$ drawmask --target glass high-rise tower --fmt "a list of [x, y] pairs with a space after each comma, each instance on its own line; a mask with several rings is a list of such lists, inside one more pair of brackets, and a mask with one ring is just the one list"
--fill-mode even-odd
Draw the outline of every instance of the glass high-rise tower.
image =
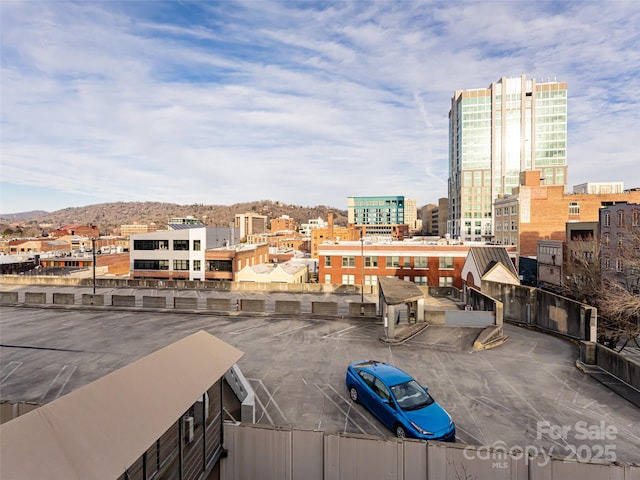
[[519, 185], [520, 172], [528, 170], [540, 170], [543, 185], [567, 185], [567, 84], [555, 81], [539, 83], [524, 76], [513, 78], [502, 78], [487, 88], [459, 91], [454, 93], [449, 114], [449, 208], [448, 232], [453, 236], [468, 241], [490, 240], [493, 234], [493, 200], [503, 194], [510, 194], [513, 188]]

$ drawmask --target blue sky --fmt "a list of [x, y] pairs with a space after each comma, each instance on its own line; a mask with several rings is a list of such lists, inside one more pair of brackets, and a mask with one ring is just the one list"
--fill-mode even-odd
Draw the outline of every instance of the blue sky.
[[569, 186], [589, 181], [625, 181], [625, 187], [640, 187], [640, 156], [636, 147], [640, 128], [640, 4], [636, 2], [459, 2], [377, 1], [373, 2], [251, 1], [196, 2], [186, 1], [71, 2], [1, 1], [0, 6], [1, 52], [1, 114], [0, 213], [37, 209], [50, 210], [110, 201], [156, 201], [221, 204], [267, 199], [308, 206], [323, 204], [344, 209], [349, 195], [405, 195], [423, 205], [447, 194], [448, 162], [448, 112], [453, 91], [484, 87], [504, 76], [526, 75], [540, 80], [555, 79], [569, 83]]

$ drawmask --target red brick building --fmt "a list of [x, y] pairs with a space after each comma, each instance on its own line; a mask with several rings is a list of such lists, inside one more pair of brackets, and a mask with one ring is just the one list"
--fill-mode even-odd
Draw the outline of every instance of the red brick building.
[[59, 229], [48, 232], [50, 237], [60, 237], [68, 235], [74, 235], [83, 237], [94, 238], [98, 238], [100, 235], [98, 227], [93, 225], [67, 225], [59, 228]]
[[[408, 242], [371, 243], [367, 238], [363, 242], [357, 241], [319, 244], [318, 281], [322, 283], [360, 285], [370, 286], [377, 285], [377, 276], [400, 278], [424, 286], [452, 286], [462, 289], [461, 271], [468, 253], [472, 245], [443, 245]], [[516, 258], [515, 247], [506, 247], [511, 258]]]
[[516, 245], [519, 255], [532, 256], [537, 255], [537, 245], [539, 240], [566, 240], [566, 222], [597, 222], [599, 218], [599, 211], [602, 204], [621, 202], [636, 203], [640, 202], [640, 190], [606, 194], [565, 194], [563, 185], [541, 185], [540, 171], [528, 171], [521, 174], [521, 185], [513, 190], [513, 194], [495, 200], [494, 235], [494, 242], [499, 245]]
[[295, 220], [285, 215], [279, 218], [271, 219], [270, 224], [270, 232], [273, 233], [285, 231], [295, 231], [297, 226]]

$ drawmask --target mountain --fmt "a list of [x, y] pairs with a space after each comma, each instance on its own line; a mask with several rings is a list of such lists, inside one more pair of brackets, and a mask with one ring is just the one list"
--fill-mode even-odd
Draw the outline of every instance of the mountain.
[[0, 214], [0, 223], [13, 223], [25, 221], [28, 221], [29, 219], [36, 218], [40, 216], [48, 214], [48, 211], [38, 210], [33, 211], [23, 212], [18, 213], [8, 214]]
[[0, 222], [6, 224], [20, 221], [25, 227], [37, 228], [39, 224], [48, 229], [70, 224], [97, 225], [102, 234], [107, 234], [124, 224], [146, 224], [155, 223], [160, 229], [173, 217], [184, 217], [191, 216], [202, 221], [209, 226], [227, 226], [236, 219], [234, 214], [252, 212], [267, 216], [271, 219], [286, 215], [294, 219], [298, 225], [312, 219], [320, 218], [327, 220], [328, 212], [333, 212], [335, 225], [347, 225], [347, 212], [326, 206], [305, 207], [266, 200], [235, 204], [230, 206], [197, 204], [186, 205], [158, 202], [116, 202], [69, 208], [50, 212], [37, 211], [3, 215]]

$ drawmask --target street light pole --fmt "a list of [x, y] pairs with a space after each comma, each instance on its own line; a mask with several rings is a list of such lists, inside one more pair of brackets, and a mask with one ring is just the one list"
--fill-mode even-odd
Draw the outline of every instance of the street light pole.
[[361, 262], [362, 260], [361, 268], [361, 310], [365, 309], [364, 308], [363, 303], [364, 305], [364, 265], [365, 263], [363, 246], [364, 244], [364, 238], [361, 229], [360, 233], [361, 251]]
[[93, 263], [92, 261], [93, 267], [93, 295], [97, 294], [96, 293], [96, 260], [95, 241], [95, 237], [93, 237], [92, 240], [92, 249]]

